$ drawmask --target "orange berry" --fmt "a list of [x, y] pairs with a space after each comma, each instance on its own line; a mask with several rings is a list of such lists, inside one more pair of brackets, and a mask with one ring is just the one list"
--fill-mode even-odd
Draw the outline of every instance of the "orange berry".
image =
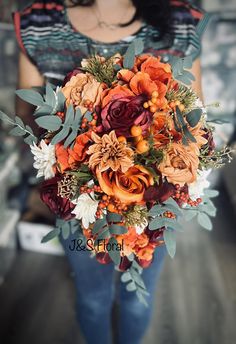
[[116, 212], [117, 210], [114, 204], [110, 203], [109, 203], [107, 207], [108, 211], [112, 212]]
[[157, 107], [158, 106], [154, 105], [150, 107], [150, 112], [154, 113], [155, 111], [156, 113], [157, 108]]
[[153, 98], [157, 98], [159, 94], [157, 91], [153, 91], [155, 92], [152, 92], [152, 96]]
[[148, 151], [150, 147], [149, 148], [149, 144], [147, 140], [142, 140], [138, 142], [136, 146], [136, 151], [140, 154], [146, 153]]
[[142, 134], [142, 130], [141, 126], [140, 126], [135, 125], [131, 127], [130, 131], [132, 136], [135, 137], [140, 136]]
[[141, 135], [134, 137], [134, 141], [136, 144], [140, 141], [143, 140], [143, 136]]
[[176, 106], [179, 106], [181, 104], [179, 100], [176, 100], [175, 103]]
[[176, 107], [175, 106], [175, 101], [174, 103], [173, 101], [169, 103], [169, 106], [172, 108]]
[[102, 200], [105, 201], [108, 199], [108, 196], [104, 194], [102, 197]]
[[184, 111], [185, 110], [185, 106], [182, 104], [181, 104], [178, 106], [180, 111]]
[[157, 100], [156, 96], [155, 98], [154, 96], [151, 100], [152, 103], [155, 104], [156, 104]]
[[127, 143], [126, 137], [124, 136], [120, 136], [117, 138], [120, 143]]
[[149, 106], [148, 102], [145, 102], [143, 105], [144, 108], [148, 108]]

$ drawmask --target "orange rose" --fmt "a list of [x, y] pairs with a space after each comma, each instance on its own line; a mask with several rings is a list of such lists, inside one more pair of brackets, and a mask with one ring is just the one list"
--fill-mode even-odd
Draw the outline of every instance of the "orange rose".
[[147, 94], [149, 97], [154, 91], [158, 91], [157, 85], [151, 80], [150, 76], [146, 73], [139, 72], [134, 75], [134, 76], [130, 81], [129, 85], [131, 90], [137, 95], [143, 94]]
[[90, 134], [88, 133], [84, 133], [76, 137], [75, 143], [73, 148], [66, 148], [60, 143], [61, 144], [56, 144], [55, 148], [55, 152], [60, 171], [63, 173], [65, 171], [69, 169], [73, 169], [80, 163], [84, 161], [86, 157], [86, 153], [90, 139]]
[[85, 113], [88, 109], [84, 106], [86, 101], [92, 102], [93, 107], [100, 104], [101, 98], [101, 94], [103, 90], [104, 86], [99, 82], [91, 75], [87, 73], [86, 74], [82, 73], [79, 73], [71, 77], [71, 78], [65, 85], [62, 89], [62, 93], [63, 93], [66, 99], [66, 105], [68, 106], [71, 104], [73, 104], [75, 108], [80, 108], [82, 113]]
[[121, 85], [117, 84], [114, 88], [104, 90], [102, 93], [101, 97], [102, 99], [102, 107], [104, 108], [107, 104], [116, 99], [124, 97], [134, 96], [134, 93], [129, 89], [127, 85]]
[[163, 176], [167, 178], [168, 182], [182, 186], [186, 183], [188, 184], [194, 182], [197, 176], [197, 171], [199, 164], [199, 149], [196, 143], [191, 143], [187, 146], [185, 146], [180, 143], [172, 143], [169, 148], [164, 154], [164, 160], [160, 163], [158, 167]]
[[101, 188], [107, 195], [114, 196], [124, 203], [129, 204], [135, 202], [142, 202], [145, 189], [154, 184], [152, 175], [144, 167], [137, 165], [128, 168], [127, 172], [123, 173], [119, 171], [106, 171], [102, 172], [97, 169], [96, 171], [96, 175]]

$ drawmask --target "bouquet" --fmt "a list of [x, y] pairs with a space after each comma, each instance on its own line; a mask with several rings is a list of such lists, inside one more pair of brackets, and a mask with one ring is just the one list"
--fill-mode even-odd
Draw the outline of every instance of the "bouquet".
[[210, 217], [215, 216], [216, 210], [210, 198], [218, 195], [218, 191], [205, 189], [210, 185], [206, 178], [212, 168], [216, 168], [222, 165], [226, 159], [231, 159], [229, 147], [216, 152], [213, 136], [214, 127], [207, 120], [206, 109], [190, 86], [194, 78], [188, 70], [191, 66], [191, 58], [172, 58], [170, 63], [162, 63], [161, 58], [142, 53], [143, 45], [141, 40], [136, 40], [129, 47], [124, 56], [118, 54], [107, 59], [96, 55], [82, 61], [81, 66], [71, 72], [66, 78], [62, 87], [55, 87], [48, 82], [44, 96], [34, 90], [17, 90], [17, 95], [26, 101], [36, 106], [35, 121], [41, 130], [39, 138], [35, 136], [32, 129], [17, 116], [13, 119], [1, 112], [1, 118], [14, 126], [10, 133], [14, 135], [22, 136], [34, 155], [34, 167], [38, 170], [37, 177], [44, 179], [41, 188], [41, 198], [57, 216], [56, 227], [41, 240], [45, 242], [61, 234], [65, 240], [69, 238], [71, 233], [77, 238], [77, 246], [91, 251], [100, 263], [108, 263], [113, 261], [118, 270], [123, 272], [121, 279], [127, 284], [127, 291], [135, 291], [143, 303], [147, 294], [141, 275], [143, 268], [147, 268], [152, 263], [154, 252], [161, 245], [165, 245], [170, 256], [174, 256], [176, 249], [175, 233], [182, 229], [179, 219], [184, 215], [185, 220], [190, 220], [195, 217], [204, 228], [212, 230], [212, 223]]

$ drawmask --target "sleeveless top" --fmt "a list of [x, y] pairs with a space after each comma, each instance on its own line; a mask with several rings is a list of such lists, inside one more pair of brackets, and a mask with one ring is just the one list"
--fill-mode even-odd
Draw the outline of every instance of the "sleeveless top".
[[122, 54], [125, 52], [130, 42], [135, 38], [142, 38], [144, 42], [144, 52], [162, 56], [164, 61], [167, 62], [170, 55], [180, 56], [181, 57], [191, 55], [194, 61], [200, 55], [201, 47], [200, 41], [201, 37], [209, 18], [207, 13], [186, 1], [176, 0], [171, 0], [172, 13], [170, 29], [161, 39], [158, 39], [159, 34], [158, 29], [144, 22], [142, 26], [137, 32], [114, 43], [103, 43], [90, 38], [74, 28], [67, 15], [67, 11], [65, 6], [63, 0], [38, 0], [29, 5], [24, 10], [13, 13], [14, 24], [17, 40], [20, 48], [29, 58], [46, 80], [60, 85], [66, 74], [79, 65], [80, 65], [81, 59], [95, 53], [105, 56], [110, 56], [118, 52]]

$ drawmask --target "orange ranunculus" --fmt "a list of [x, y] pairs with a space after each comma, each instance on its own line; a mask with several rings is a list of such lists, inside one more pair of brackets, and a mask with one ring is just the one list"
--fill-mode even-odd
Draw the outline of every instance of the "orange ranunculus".
[[151, 80], [150, 76], [146, 73], [139, 72], [134, 75], [134, 76], [130, 81], [129, 85], [131, 90], [133, 91], [135, 95], [145, 94], [149, 96], [155, 91], [158, 91], [157, 85]]
[[153, 178], [150, 172], [140, 165], [136, 165], [131, 167], [124, 173], [117, 171], [106, 171], [102, 172], [97, 169], [96, 171], [96, 175], [101, 188], [107, 195], [114, 196], [124, 203], [129, 204], [134, 202], [137, 203], [142, 202], [145, 189], [154, 184]]
[[152, 244], [150, 243], [144, 247], [137, 247], [135, 251], [136, 254], [140, 260], [143, 260], [148, 261], [152, 260], [154, 251], [155, 249], [155, 244]]
[[69, 154], [69, 160], [68, 160], [70, 165], [73, 166], [73, 165], [84, 161], [87, 155], [86, 153], [88, 146], [88, 144], [91, 138], [91, 134], [87, 132], [83, 133], [76, 137], [75, 143], [72, 149], [69, 148], [68, 150]]
[[109, 103], [114, 100], [119, 98], [124, 97], [134, 96], [134, 93], [129, 89], [127, 85], [121, 85], [117, 84], [114, 88], [104, 90], [102, 93], [101, 97], [102, 101], [102, 106], [103, 108]]
[[66, 105], [68, 106], [71, 104], [73, 104], [75, 108], [80, 108], [81, 112], [85, 113], [88, 109], [84, 106], [86, 101], [92, 102], [93, 107], [100, 104], [101, 98], [101, 94], [104, 88], [104, 85], [96, 80], [93, 75], [86, 73], [79, 73], [71, 77], [71, 78], [65, 85], [62, 89], [62, 93], [63, 93], [66, 99]]
[[142, 63], [141, 67], [141, 71], [145, 73], [148, 73], [151, 79], [152, 80], [156, 82], [160, 82], [166, 85], [169, 85], [169, 81], [170, 83], [172, 77], [172, 73], [170, 64], [160, 62], [161, 57], [155, 57], [151, 56]]
[[67, 170], [71, 168], [70, 167], [68, 160], [69, 156], [68, 151], [68, 149], [64, 147], [62, 143], [59, 143], [55, 145], [55, 154], [57, 162], [58, 167], [60, 172], [63, 173]]
[[132, 78], [133, 78], [135, 74], [131, 71], [127, 69], [122, 69], [118, 72], [117, 76], [118, 80], [121, 80], [125, 82], [125, 83], [129, 83]]
[[168, 149], [164, 154], [164, 158], [158, 166], [158, 168], [164, 177], [165, 176], [167, 178], [168, 182], [182, 186], [186, 183], [188, 184], [194, 182], [197, 176], [197, 171], [199, 164], [199, 149], [196, 143], [189, 143], [189, 145], [185, 146], [180, 143], [172, 143]]
[[141, 66], [146, 60], [152, 56], [153, 55], [147, 54], [141, 54], [143, 55], [139, 55], [135, 57], [135, 59], [134, 66], [132, 70], [136, 73], [141, 70]]
[[66, 148], [60, 143], [55, 145], [55, 153], [60, 172], [62, 173], [67, 170], [75, 168], [78, 164], [84, 161], [86, 157], [86, 152], [88, 144], [90, 140], [90, 134], [88, 133], [83, 133], [76, 138], [75, 143], [73, 148]]
[[154, 144], [155, 148], [159, 148], [164, 146], [168, 144], [170, 141], [170, 137], [172, 137], [175, 141], [179, 141], [182, 137], [182, 135], [175, 130], [174, 123], [172, 117], [169, 113], [164, 111], [159, 111], [161, 112], [156, 112], [153, 117], [153, 122], [151, 128], [151, 132], [153, 136]]

